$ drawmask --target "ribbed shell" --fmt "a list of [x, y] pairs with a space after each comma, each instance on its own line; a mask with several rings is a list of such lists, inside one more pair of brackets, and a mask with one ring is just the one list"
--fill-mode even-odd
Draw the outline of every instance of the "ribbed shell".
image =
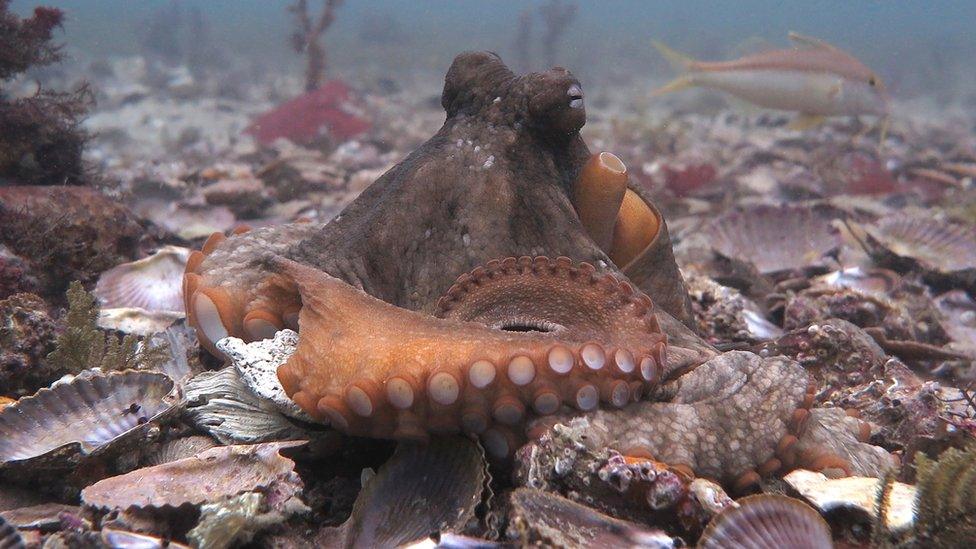
[[187, 458], [219, 445], [209, 436], [193, 435], [187, 437], [171, 440], [160, 445], [159, 449], [149, 455], [146, 460], [147, 465], [158, 465], [175, 461]]
[[837, 253], [842, 243], [841, 235], [831, 224], [831, 220], [837, 217], [832, 209], [791, 206], [780, 206], [758, 205], [728, 212], [715, 220], [705, 230], [712, 249], [726, 257], [751, 262], [762, 274], [769, 274], [811, 268], [821, 268], [830, 264], [827, 256]]
[[467, 439], [456, 437], [437, 437], [426, 443], [400, 442], [395, 453], [365, 485], [354, 505], [350, 519], [342, 526], [347, 537], [343, 546], [354, 547], [394, 547], [425, 539], [432, 531], [460, 531], [468, 521], [474, 517], [475, 509], [481, 501], [486, 473], [483, 455], [476, 444]]
[[976, 227], [972, 226], [942, 221], [930, 217], [898, 215], [893, 215], [881, 219], [875, 224], [866, 228], [875, 241], [890, 253], [900, 257], [915, 260], [924, 268], [947, 274], [970, 269], [976, 269]]
[[17, 529], [8, 523], [0, 516], [0, 549], [22, 549], [26, 547]]
[[101, 274], [95, 289], [95, 294], [100, 300], [103, 308], [141, 308], [151, 312], [160, 311], [183, 311], [182, 280], [190, 249], [173, 246], [165, 246], [151, 256], [129, 263], [121, 264]]
[[23, 398], [0, 411], [0, 465], [19, 464], [42, 457], [50, 458], [49, 466], [65, 465], [78, 454], [82, 456], [102, 451], [111, 445], [144, 429], [157, 418], [174, 408], [174, 398], [167, 397], [173, 388], [173, 383], [165, 374], [131, 371], [81, 375], [69, 382], [42, 389], [32, 396]]
[[200, 505], [243, 493], [257, 490], [272, 494], [281, 502], [301, 491], [303, 483], [294, 471], [294, 461], [279, 454], [280, 449], [302, 445], [304, 441], [216, 447], [184, 459], [135, 470], [125, 474], [100, 480], [82, 490], [81, 497], [84, 504], [104, 509], [125, 509], [134, 508], [147, 509], [176, 508], [186, 505]]
[[699, 541], [698, 548], [703, 549], [829, 549], [833, 547], [830, 529], [818, 512], [808, 505], [796, 499], [779, 495], [763, 494], [746, 497], [736, 501], [740, 506], [727, 508], [711, 521]]

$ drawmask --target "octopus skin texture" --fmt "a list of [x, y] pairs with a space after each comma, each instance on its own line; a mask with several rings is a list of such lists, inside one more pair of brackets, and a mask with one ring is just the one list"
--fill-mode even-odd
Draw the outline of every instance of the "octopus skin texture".
[[[883, 476], [897, 462], [885, 450], [867, 443], [870, 433], [869, 426], [838, 408], [811, 409], [815, 387], [809, 374], [795, 362], [785, 357], [763, 358], [750, 352], [732, 351], [716, 357], [661, 389], [661, 393], [674, 393], [667, 402], [639, 402], [622, 411], [599, 410], [587, 415], [586, 445], [592, 449], [611, 448], [629, 457], [651, 459], [662, 462], [687, 475], [709, 478], [740, 491], [749, 490], [764, 477], [800, 468], [811, 469], [837, 475]], [[541, 435], [552, 425], [568, 421], [572, 416], [556, 416], [539, 419], [530, 429]]]
[[[666, 222], [642, 190], [628, 184], [625, 165], [608, 152], [591, 155], [578, 132], [585, 122], [582, 87], [565, 68], [516, 76], [492, 53], [459, 54], [447, 74], [442, 100], [447, 116], [441, 130], [372, 185], [328, 224], [295, 224], [213, 235], [189, 260], [183, 286], [188, 317], [205, 347], [228, 335], [252, 341], [269, 337], [284, 326], [300, 331], [298, 349], [277, 373], [286, 393], [308, 414], [346, 433], [385, 438], [422, 439], [433, 433], [463, 432], [480, 435], [492, 455], [509, 457], [523, 441], [525, 426], [532, 418], [571, 410], [624, 420], [648, 406], [642, 399], [668, 397], [663, 389], [718, 353], [693, 333], [688, 296], [673, 257]], [[704, 415], [698, 425], [703, 437], [752, 422], [749, 409], [730, 426]], [[762, 391], [790, 391], [788, 380], [771, 379]], [[756, 441], [771, 451], [777, 442], [765, 436]], [[713, 466], [709, 461], [691, 461], [690, 468]], [[781, 406], [800, 406], [795, 397]]]

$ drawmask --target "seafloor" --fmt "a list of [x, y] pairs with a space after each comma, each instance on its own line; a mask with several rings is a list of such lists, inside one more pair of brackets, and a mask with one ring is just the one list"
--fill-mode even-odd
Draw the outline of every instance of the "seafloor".
[[[478, 448], [404, 447], [391, 459], [395, 443], [343, 437], [326, 429], [288, 420], [199, 345], [185, 322], [180, 292], [186, 259], [211, 233], [301, 221], [327, 222], [378, 177], [435, 133], [445, 118], [439, 101], [444, 69], [380, 78], [369, 68], [344, 73], [351, 97], [335, 109], [369, 124], [363, 132], [324, 132], [302, 144], [282, 138], [262, 144], [244, 131], [255, 117], [302, 92], [299, 78], [229, 66], [196, 75], [182, 65], [161, 69], [139, 56], [77, 64], [45, 76], [48, 88], [87, 78], [98, 102], [82, 126], [92, 134], [84, 152], [96, 198], [82, 192], [38, 194], [29, 200], [0, 187], [0, 407], [0, 546], [88, 547], [230, 546], [282, 547], [419, 543], [472, 547], [498, 544], [670, 546], [695, 543], [707, 524], [742, 495], [705, 479], [692, 480], [650, 460], [637, 465], [612, 452], [585, 449], [573, 427], [564, 427], [507, 463], [488, 463]], [[976, 402], [976, 114], [926, 98], [895, 102], [892, 124], [884, 144], [866, 121], [836, 119], [804, 132], [787, 129], [788, 115], [744, 110], [702, 93], [656, 101], [649, 94], [660, 78], [584, 83], [588, 118], [582, 134], [592, 151], [613, 151], [628, 167], [631, 181], [645, 187], [668, 222], [675, 257], [689, 291], [698, 332], [718, 350], [785, 356], [800, 363], [816, 380], [815, 405], [845, 408], [869, 426], [865, 439], [898, 458], [885, 479], [854, 475], [840, 480], [805, 470], [763, 479], [753, 492], [785, 495], [812, 506], [826, 521], [838, 546], [953, 546], [974, 533]], [[73, 278], [98, 297], [100, 333], [91, 326], [93, 307], [79, 288], [64, 294]], [[107, 374], [121, 365], [136, 367], [142, 374]], [[117, 266], [153, 255], [155, 259], [118, 271]], [[13, 89], [30, 90], [25, 77]]]

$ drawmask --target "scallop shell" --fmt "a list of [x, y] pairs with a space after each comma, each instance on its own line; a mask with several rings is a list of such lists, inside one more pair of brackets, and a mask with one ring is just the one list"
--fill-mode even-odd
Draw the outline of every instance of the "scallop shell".
[[862, 227], [867, 233], [872, 256], [880, 263], [899, 269], [911, 268], [915, 265], [932, 274], [949, 275], [959, 278], [970, 288], [976, 288], [976, 226], [943, 221], [928, 216], [899, 214], [882, 218], [874, 224]]
[[653, 547], [662, 549], [680, 546], [663, 531], [649, 529], [630, 522], [614, 518], [553, 493], [533, 488], [518, 488], [510, 495], [509, 530], [517, 532], [522, 546], [567, 547]]
[[763, 494], [745, 497], [737, 501], [738, 506], [726, 509], [712, 520], [702, 535], [698, 545], [699, 549], [779, 549], [787, 547], [794, 549], [833, 549], [833, 543], [830, 528], [816, 510], [799, 500], [781, 495]]
[[832, 220], [842, 216], [833, 209], [818, 207], [756, 205], [731, 211], [714, 220], [705, 230], [706, 236], [713, 250], [726, 257], [751, 262], [763, 274], [770, 274], [809, 269], [817, 270], [824, 269], [833, 263], [829, 257], [836, 255], [842, 244], [842, 239], [838, 230], [831, 225]]
[[72, 461], [101, 453], [138, 435], [163, 416], [176, 409], [176, 397], [171, 394], [175, 383], [164, 374], [131, 370], [106, 374], [80, 375], [71, 381], [40, 390], [32, 396], [23, 398], [0, 411], [0, 466], [30, 465], [56, 468], [70, 465]]
[[186, 248], [174, 246], [165, 246], [152, 255], [136, 261], [119, 265], [102, 273], [95, 288], [95, 293], [104, 308], [141, 308], [148, 312], [167, 311], [183, 312], [182, 279], [190, 250]]
[[401, 442], [394, 454], [365, 485], [354, 505], [351, 516], [336, 533], [343, 540], [335, 546], [352, 547], [394, 547], [425, 539], [434, 531], [461, 531], [475, 515], [475, 510], [481, 502], [487, 473], [483, 453], [477, 443], [462, 437], [436, 437], [427, 443]]
[[0, 516], [0, 549], [22, 549], [26, 547], [17, 529], [8, 523]]
[[304, 440], [247, 445], [224, 446], [212, 448], [188, 458], [140, 469], [121, 475], [104, 479], [82, 490], [81, 498], [86, 505], [102, 509], [151, 509], [176, 508], [186, 505], [196, 506], [255, 490], [275, 495], [276, 500], [284, 501], [301, 492], [303, 484], [294, 469], [294, 461], [279, 454], [282, 448], [304, 445]]

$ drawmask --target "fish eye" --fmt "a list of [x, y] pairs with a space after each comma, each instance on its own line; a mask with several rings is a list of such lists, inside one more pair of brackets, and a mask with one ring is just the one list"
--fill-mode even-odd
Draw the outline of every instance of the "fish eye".
[[877, 85], [877, 82], [876, 78], [872, 76], [873, 77], [870, 77], [868, 81], [869, 85], [873, 87]]

